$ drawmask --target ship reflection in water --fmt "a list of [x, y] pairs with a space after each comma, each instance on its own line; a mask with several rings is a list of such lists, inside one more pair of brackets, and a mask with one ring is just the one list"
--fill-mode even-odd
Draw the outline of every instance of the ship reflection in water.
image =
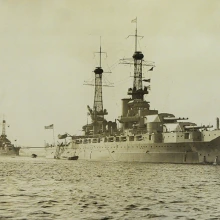
[[220, 219], [220, 193], [219, 186], [220, 166], [211, 166], [171, 164], [157, 164], [110, 162], [97, 162], [58, 160], [48, 160], [44, 158], [25, 158], [19, 157], [11, 158], [1, 158], [0, 165], [1, 174], [0, 179], [1, 184], [0, 191], [1, 198], [0, 202], [1, 210], [0, 219], [30, 219], [28, 220], [49, 219], [145, 219]]

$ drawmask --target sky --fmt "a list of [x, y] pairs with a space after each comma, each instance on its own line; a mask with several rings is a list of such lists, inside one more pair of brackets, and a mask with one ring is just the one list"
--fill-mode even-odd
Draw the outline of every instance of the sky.
[[7, 122], [7, 135], [10, 140], [18, 146], [43, 147], [45, 142], [53, 142], [53, 131], [43, 129], [47, 125], [54, 124], [55, 136], [66, 132], [70, 134], [80, 134], [83, 125], [87, 123], [87, 105], [93, 106], [94, 87], [83, 85], [85, 81], [92, 81], [94, 77], [94, 70], [99, 64], [99, 58], [95, 52], [99, 51], [101, 35], [102, 50], [108, 54], [102, 56], [102, 66], [104, 70], [103, 81], [114, 83], [114, 87], [103, 87], [103, 104], [109, 113], [106, 120], [114, 120], [121, 115], [121, 99], [127, 97], [127, 89], [132, 86], [132, 66], [119, 64], [119, 60], [123, 58], [131, 58], [134, 52], [134, 37], [126, 38], [135, 33], [135, 24], [130, 22], [137, 17], [138, 34], [145, 37], [138, 40], [138, 50], [143, 52], [145, 60], [155, 62], [156, 68], [150, 74], [144, 68], [144, 77], [151, 77], [151, 92], [144, 98], [151, 103], [151, 109], [157, 109], [161, 112], [171, 113], [180, 117], [188, 117], [192, 123], [215, 126], [216, 117], [220, 117], [220, 104], [219, 100], [220, 86], [219, 62], [220, 58], [220, 12], [220, 1], [216, 0], [113, 0], [109, 1], [97, 0], [23, 0], [0, 0], [0, 122], [4, 117]]

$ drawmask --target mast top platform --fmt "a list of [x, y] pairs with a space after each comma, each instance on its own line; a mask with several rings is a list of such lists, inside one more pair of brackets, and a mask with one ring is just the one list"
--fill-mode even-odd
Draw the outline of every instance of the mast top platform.
[[94, 71], [95, 74], [102, 74], [103, 73], [103, 69], [100, 67], [96, 67], [96, 69]]
[[133, 54], [133, 58], [136, 60], [142, 60], [144, 57], [143, 53], [141, 51], [137, 51]]

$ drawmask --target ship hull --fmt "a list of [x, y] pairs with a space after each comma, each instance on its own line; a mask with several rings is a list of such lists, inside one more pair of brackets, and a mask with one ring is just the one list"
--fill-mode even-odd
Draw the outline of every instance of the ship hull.
[[126, 143], [128, 142], [116, 143], [118, 142], [108, 143], [80, 144], [73, 143], [68, 146], [58, 149], [54, 147], [52, 148], [48, 148], [46, 154], [46, 158], [54, 158], [58, 157], [57, 152], [59, 152], [59, 158], [63, 159], [67, 159], [73, 156], [78, 156], [78, 160], [103, 161], [135, 162], [156, 163], [166, 163], [189, 164], [212, 164], [215, 162], [220, 163], [220, 137], [212, 141], [206, 142], [173, 143], [151, 143], [151, 144], [142, 142]]
[[7, 150], [3, 149], [0, 149], [0, 157], [4, 156], [8, 157], [6, 156], [18, 156], [19, 154], [19, 149], [10, 149], [12, 150], [5, 149]]

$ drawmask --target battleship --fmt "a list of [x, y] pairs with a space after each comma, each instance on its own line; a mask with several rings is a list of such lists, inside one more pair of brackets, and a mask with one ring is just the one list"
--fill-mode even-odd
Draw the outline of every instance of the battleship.
[[[84, 134], [80, 136], [66, 134], [57, 136], [61, 139], [65, 139], [64, 143], [57, 146], [46, 148], [46, 158], [53, 158], [67, 159], [76, 158], [79, 160], [100, 161], [140, 162], [153, 163], [199, 164], [216, 164], [220, 163], [220, 138], [219, 119], [216, 120], [216, 129], [212, 126], [198, 125], [196, 123], [190, 122], [188, 118], [178, 117], [170, 113], [159, 113], [159, 111], [150, 109], [150, 103], [143, 98], [149, 93], [150, 79], [143, 78], [143, 68], [148, 68], [148, 71], [152, 71], [155, 66], [154, 62], [149, 62], [144, 60], [144, 54], [137, 49], [137, 25], [136, 23], [135, 36], [135, 51], [132, 58], [119, 60], [123, 64], [132, 64], [134, 68], [133, 77], [133, 87], [128, 89], [127, 94], [129, 98], [122, 98], [122, 109], [121, 114], [117, 120], [111, 121], [107, 121], [104, 116], [108, 114], [107, 109], [103, 109], [102, 84], [102, 80], [103, 70], [101, 66], [101, 45], [100, 48], [100, 66], [94, 70], [95, 80], [95, 85], [94, 103], [93, 108], [88, 107], [88, 112], [91, 118], [91, 123], [83, 126], [83, 130]], [[66, 138], [70, 138], [70, 142], [66, 143]]]
[[0, 137], [0, 156], [14, 156], [19, 155], [19, 153], [20, 147], [15, 147], [7, 137], [6, 132], [6, 120], [3, 119], [2, 124], [2, 133]]

